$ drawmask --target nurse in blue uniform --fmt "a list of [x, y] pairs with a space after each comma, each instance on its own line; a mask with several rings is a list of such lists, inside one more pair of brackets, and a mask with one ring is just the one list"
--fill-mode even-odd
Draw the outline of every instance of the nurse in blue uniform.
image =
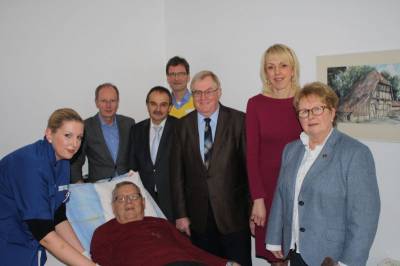
[[0, 265], [7, 266], [31, 266], [44, 265], [46, 258], [45, 249], [49, 251], [62, 262], [69, 265], [96, 265], [85, 256], [86, 253], [75, 234], [65, 215], [65, 203], [68, 199], [69, 194], [68, 189], [70, 170], [68, 161], [79, 149], [83, 134], [83, 122], [80, 116], [72, 109], [64, 108], [55, 111], [49, 118], [44, 139], [16, 150], [3, 158], [0, 162]]

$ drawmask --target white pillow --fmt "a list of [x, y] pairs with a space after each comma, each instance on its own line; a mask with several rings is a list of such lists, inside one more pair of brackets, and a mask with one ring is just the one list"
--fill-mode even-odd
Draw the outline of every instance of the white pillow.
[[152, 197], [144, 187], [139, 176], [138, 172], [130, 171], [126, 176], [122, 176], [114, 178], [110, 181], [104, 180], [106, 181], [101, 181], [94, 184], [95, 189], [99, 195], [100, 201], [103, 208], [105, 218], [106, 222], [115, 217], [113, 213], [111, 204], [112, 202], [112, 190], [114, 189], [115, 185], [119, 183], [124, 181], [128, 181], [132, 182], [138, 186], [140, 190], [142, 195], [145, 199], [146, 204], [145, 211], [145, 216], [160, 217], [164, 218], [164, 216]]
[[146, 203], [145, 212], [145, 216], [151, 216], [165, 218], [165, 216], [157, 205], [152, 197], [144, 187], [138, 173], [131, 171], [129, 173], [112, 179], [106, 179], [94, 184], [90, 183], [82, 184], [71, 184], [69, 188], [71, 195], [69, 200], [66, 205], [66, 211], [68, 219], [80, 241], [86, 250], [89, 250], [90, 246], [90, 242], [95, 229], [99, 226], [113, 218], [114, 218], [111, 205], [112, 201], [112, 191], [117, 183], [124, 181], [129, 181], [135, 183], [141, 191]]

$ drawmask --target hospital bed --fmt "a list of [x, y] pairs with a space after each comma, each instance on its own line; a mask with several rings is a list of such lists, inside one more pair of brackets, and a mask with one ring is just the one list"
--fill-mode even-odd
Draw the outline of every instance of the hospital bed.
[[145, 216], [149, 216], [165, 218], [164, 215], [153, 199], [144, 187], [137, 172], [132, 171], [127, 174], [109, 179], [105, 179], [96, 183], [74, 184], [70, 185], [69, 190], [71, 194], [66, 206], [68, 219], [86, 251], [90, 251], [90, 242], [95, 229], [102, 224], [113, 218], [114, 218], [111, 205], [112, 199], [112, 191], [117, 183], [124, 181], [130, 181], [134, 183], [140, 188], [142, 195], [145, 199], [146, 205], [145, 212]]

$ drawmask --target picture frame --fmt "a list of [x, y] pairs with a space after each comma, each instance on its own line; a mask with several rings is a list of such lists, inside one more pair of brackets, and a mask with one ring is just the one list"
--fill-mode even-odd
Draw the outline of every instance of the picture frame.
[[329, 55], [317, 56], [316, 62], [317, 68], [317, 80], [329, 85], [333, 88], [340, 98], [340, 102], [337, 112], [337, 128], [349, 135], [359, 139], [392, 142], [400, 142], [400, 81], [400, 63], [400, 50], [389, 50], [385, 51], [368, 52], [334, 55]]

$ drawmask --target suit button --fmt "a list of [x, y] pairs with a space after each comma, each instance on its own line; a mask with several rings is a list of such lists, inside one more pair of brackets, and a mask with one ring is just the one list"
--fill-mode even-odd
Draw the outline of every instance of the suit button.
[[301, 232], [305, 232], [306, 231], [305, 228], [301, 227], [300, 230]]
[[301, 207], [302, 205], [303, 207], [304, 203], [303, 201], [299, 201], [298, 203]]

